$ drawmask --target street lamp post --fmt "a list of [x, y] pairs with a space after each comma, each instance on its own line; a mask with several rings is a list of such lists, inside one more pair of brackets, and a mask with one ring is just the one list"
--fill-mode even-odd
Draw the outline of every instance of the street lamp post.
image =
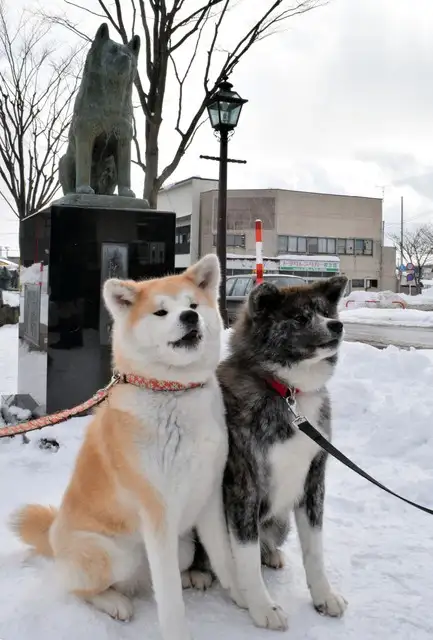
[[227, 246], [226, 242], [227, 230], [227, 175], [229, 134], [234, 130], [238, 123], [242, 107], [247, 101], [232, 90], [232, 84], [228, 82], [227, 77], [223, 77], [216, 90], [210, 97], [207, 104], [208, 113], [211, 125], [220, 138], [219, 174], [218, 213], [216, 251], [220, 263], [221, 273], [220, 304], [220, 311], [225, 328], [228, 326], [228, 317], [226, 305], [226, 272]]

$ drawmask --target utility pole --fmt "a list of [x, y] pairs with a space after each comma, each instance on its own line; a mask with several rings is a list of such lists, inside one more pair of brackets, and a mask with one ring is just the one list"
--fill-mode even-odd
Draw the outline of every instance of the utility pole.
[[404, 258], [403, 254], [404, 238], [404, 205], [403, 196], [401, 196], [401, 229], [400, 254], [401, 264], [403, 264]]
[[[401, 205], [400, 210], [401, 208], [400, 239], [400, 266], [402, 266], [404, 261], [403, 249], [404, 243], [404, 203], [403, 196], [401, 196]], [[401, 292], [402, 286], [402, 281], [403, 273], [401, 269], [399, 271], [399, 292]]]

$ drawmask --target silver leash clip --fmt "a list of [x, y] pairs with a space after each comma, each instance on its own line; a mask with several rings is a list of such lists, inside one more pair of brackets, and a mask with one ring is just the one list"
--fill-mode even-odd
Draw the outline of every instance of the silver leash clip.
[[289, 389], [285, 399], [288, 408], [291, 415], [290, 423], [295, 429], [299, 429], [299, 425], [305, 422], [305, 417], [300, 415], [297, 409], [296, 394], [294, 389]]
[[114, 371], [111, 378], [109, 383], [104, 388], [100, 389], [96, 392], [95, 396], [102, 392], [107, 392], [121, 380], [121, 376], [118, 372]]

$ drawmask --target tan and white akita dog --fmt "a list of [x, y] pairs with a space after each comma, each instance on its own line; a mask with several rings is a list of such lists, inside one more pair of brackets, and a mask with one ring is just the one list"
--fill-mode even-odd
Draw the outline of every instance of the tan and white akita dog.
[[133, 609], [129, 596], [141, 585], [152, 582], [163, 640], [187, 640], [191, 637], [186, 623], [180, 571], [188, 570], [193, 558], [194, 546], [188, 534], [196, 527], [220, 582], [233, 593], [229, 545], [221, 502], [221, 483], [228, 449], [223, 402], [214, 372], [219, 361], [222, 326], [217, 304], [220, 279], [219, 263], [215, 255], [208, 255], [182, 274], [149, 281], [138, 282], [109, 279], [103, 290], [105, 302], [113, 318], [113, 365], [123, 380], [111, 389], [108, 400], [98, 409], [89, 426], [60, 508], [29, 504], [13, 515], [12, 524], [19, 537], [39, 554], [53, 556], [68, 590], [113, 617], [122, 620], [130, 619]]

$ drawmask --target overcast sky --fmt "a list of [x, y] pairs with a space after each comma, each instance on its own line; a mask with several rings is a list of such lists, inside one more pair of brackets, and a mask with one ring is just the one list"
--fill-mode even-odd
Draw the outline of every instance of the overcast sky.
[[[229, 165], [229, 188], [268, 188], [273, 187], [380, 197], [384, 188], [384, 209], [388, 232], [399, 229], [400, 196], [404, 196], [406, 223], [412, 226], [433, 219], [433, 2], [429, 0], [331, 0], [328, 6], [289, 21], [285, 31], [256, 45], [236, 69], [231, 79], [236, 90], [248, 100], [229, 148], [229, 156], [247, 160], [247, 165]], [[217, 178], [217, 163], [199, 159], [200, 154], [218, 154], [218, 144], [207, 123], [199, 131], [190, 150], [169, 182], [195, 175]], [[18, 245], [17, 228], [13, 214], [0, 204], [0, 244], [16, 249]], [[162, 163], [170, 159], [176, 135], [166, 126], [160, 143]], [[236, 17], [231, 36], [240, 30], [245, 13], [243, 9]], [[142, 184], [141, 173], [135, 173], [135, 188], [138, 196]], [[166, 122], [170, 121], [170, 108], [175, 100], [169, 99]], [[252, 0], [243, 0], [243, 7]]]

